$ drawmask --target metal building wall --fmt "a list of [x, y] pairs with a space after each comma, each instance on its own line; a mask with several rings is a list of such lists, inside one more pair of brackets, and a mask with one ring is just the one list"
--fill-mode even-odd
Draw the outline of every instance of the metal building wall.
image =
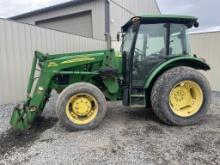
[[106, 49], [107, 45], [105, 41], [96, 40], [83, 37], [60, 32], [42, 28], [26, 24], [19, 23], [7, 20], [0, 19], [0, 76], [0, 104], [4, 104], [12, 102], [17, 102], [21, 101], [25, 99], [26, 89], [27, 82], [34, 53], [35, 50], [51, 54], [56, 53], [71, 52], [76, 51], [95, 50]]
[[80, 35], [91, 38], [93, 37], [92, 26], [92, 16], [91, 11], [89, 11], [82, 13], [78, 14], [70, 15], [64, 17], [51, 19], [47, 20], [40, 21], [36, 23], [36, 25], [42, 27], [60, 31], [78, 35]]
[[146, 14], [160, 14], [160, 11], [157, 5], [157, 4], [156, 0], [109, 0], [110, 4], [110, 27], [111, 35], [113, 40], [117, 40], [116, 39], [117, 32], [120, 32], [121, 28], [129, 19], [135, 15]]
[[209, 32], [205, 33], [195, 33], [190, 35], [191, 49], [192, 54], [195, 54], [202, 58], [206, 59], [207, 63], [209, 63], [211, 66], [211, 70], [207, 72], [203, 72], [208, 79], [211, 85], [212, 89], [212, 90], [219, 91], [220, 91], [220, 69], [219, 65], [220, 61], [220, 45], [219, 47], [220, 41], [220, 32], [213, 32], [207, 33]]
[[16, 19], [16, 21], [35, 25], [35, 22], [48, 19], [59, 17], [63, 16], [68, 15], [79, 13], [87, 11], [91, 11], [92, 15], [92, 24], [93, 38], [104, 40], [105, 38], [104, 33], [105, 35], [105, 1], [103, 0], [97, 0], [93, 1], [87, 2], [80, 4], [76, 5], [72, 5], [68, 7], [56, 9], [56, 10], [45, 12], [39, 14], [35, 14], [22, 18]]

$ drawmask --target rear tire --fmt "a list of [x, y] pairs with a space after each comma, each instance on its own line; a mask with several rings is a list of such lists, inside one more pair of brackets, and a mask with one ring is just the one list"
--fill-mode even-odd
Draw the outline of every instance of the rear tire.
[[190, 125], [198, 123], [204, 116], [207, 112], [210, 107], [211, 97], [211, 89], [209, 84], [206, 78], [199, 72], [192, 68], [188, 67], [182, 67], [178, 67], [172, 68], [166, 71], [161, 75], [159, 77], [156, 81], [153, 87], [151, 94], [151, 101], [152, 107], [154, 112], [158, 117], [161, 120], [165, 123], [171, 125]]
[[82, 82], [83, 83], [76, 83], [71, 85], [64, 89], [60, 95], [59, 96], [56, 105], [56, 112], [59, 119], [62, 125], [64, 126], [68, 129], [74, 131], [79, 130], [83, 130], [92, 129], [98, 126], [104, 118], [106, 114], [107, 109], [106, 105], [106, 101], [105, 97], [101, 91], [95, 86], [91, 84]]

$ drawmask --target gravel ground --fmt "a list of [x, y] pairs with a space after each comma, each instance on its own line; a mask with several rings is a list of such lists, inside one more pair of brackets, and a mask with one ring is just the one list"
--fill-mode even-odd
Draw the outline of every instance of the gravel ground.
[[43, 113], [31, 130], [24, 132], [18, 132], [10, 128], [8, 123], [11, 112], [14, 105], [6, 105], [0, 106], [0, 164], [87, 164], [165, 164], [196, 164], [200, 165], [205, 164], [220, 164], [220, 93], [213, 93], [213, 101], [211, 109], [207, 115], [198, 125], [185, 127], [176, 127], [166, 126], [157, 119], [151, 110], [139, 109], [130, 109], [121, 106], [120, 102], [109, 103], [107, 116], [100, 127], [94, 130], [74, 132], [70, 132], [66, 130], [59, 124], [54, 111], [54, 104], [56, 97], [51, 98]]

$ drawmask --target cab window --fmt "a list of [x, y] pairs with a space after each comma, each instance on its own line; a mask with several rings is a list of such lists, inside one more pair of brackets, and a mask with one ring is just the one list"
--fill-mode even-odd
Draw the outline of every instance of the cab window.
[[190, 54], [189, 51], [189, 46], [187, 40], [188, 42], [186, 31], [187, 33], [187, 27], [185, 25], [181, 24], [171, 24], [170, 27], [170, 50], [169, 55], [186, 55]]

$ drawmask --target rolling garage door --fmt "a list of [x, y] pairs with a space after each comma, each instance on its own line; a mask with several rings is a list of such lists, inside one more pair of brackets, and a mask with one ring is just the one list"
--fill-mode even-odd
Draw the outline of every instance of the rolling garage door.
[[47, 28], [60, 31], [69, 33], [74, 34], [81, 35], [87, 37], [93, 37], [92, 30], [92, 18], [91, 11], [86, 11], [88, 12], [79, 13], [70, 15], [62, 16], [45, 20], [43, 20], [36, 22], [36, 25]]

